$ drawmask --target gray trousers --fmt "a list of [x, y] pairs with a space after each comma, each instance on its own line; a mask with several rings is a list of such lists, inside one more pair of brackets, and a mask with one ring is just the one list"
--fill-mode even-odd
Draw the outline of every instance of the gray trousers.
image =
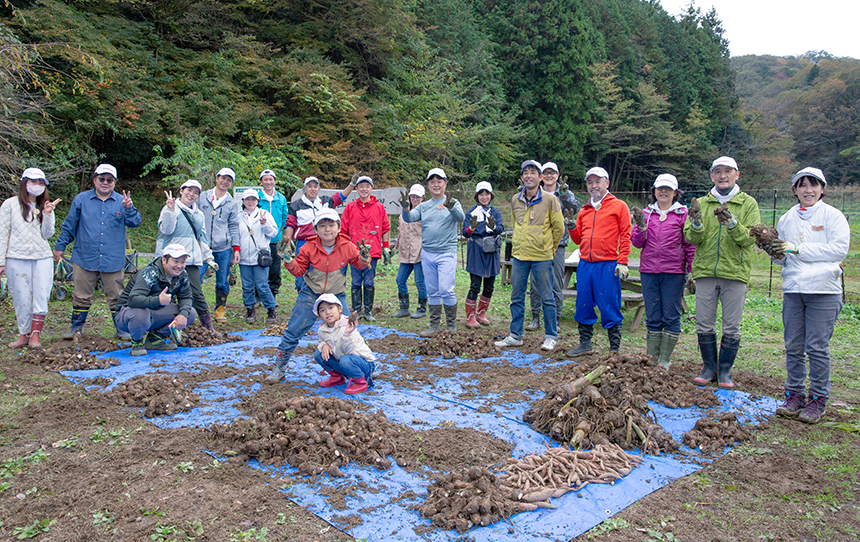
[[[558, 246], [552, 261], [553, 287], [553, 295], [555, 300], [557, 319], [561, 318], [563, 303], [563, 295], [565, 264], [565, 253], [566, 247]], [[530, 306], [533, 319], [540, 317], [542, 304], [541, 296], [536, 285], [536, 281], [533, 273], [530, 277]]]
[[[149, 331], [157, 331], [167, 327], [179, 313], [179, 306], [175, 303], [170, 303], [158, 309], [134, 308], [123, 306], [114, 316], [114, 323], [118, 331], [129, 333], [135, 342], [142, 340]], [[196, 312], [193, 308], [187, 320], [187, 325], [191, 325], [196, 320]], [[166, 335], [166, 330], [162, 330], [161, 334]]]
[[718, 303], [722, 306], [722, 331], [725, 338], [741, 339], [740, 326], [745, 302], [746, 284], [740, 281], [722, 278], [703, 277], [696, 279], [696, 310], [697, 332], [701, 334], [715, 334], [715, 329]]
[[843, 308], [841, 294], [815, 294], [785, 293], [783, 301], [783, 317], [787, 376], [784, 389], [804, 395], [807, 372], [806, 356], [809, 360], [809, 393], [827, 399], [830, 391], [830, 365], [829, 342], [833, 333], [836, 319]]

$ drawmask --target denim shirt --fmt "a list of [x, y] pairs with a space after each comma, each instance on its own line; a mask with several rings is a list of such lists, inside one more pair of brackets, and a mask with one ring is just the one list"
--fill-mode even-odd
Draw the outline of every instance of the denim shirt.
[[122, 205], [122, 195], [114, 191], [104, 202], [97, 196], [95, 190], [91, 189], [75, 196], [68, 214], [62, 225], [61, 232], [55, 244], [54, 250], [65, 251], [66, 246], [75, 240], [71, 260], [85, 270], [110, 273], [122, 270], [125, 265], [125, 250], [126, 240], [125, 227], [138, 227], [143, 219], [140, 213], [134, 206], [126, 210]]

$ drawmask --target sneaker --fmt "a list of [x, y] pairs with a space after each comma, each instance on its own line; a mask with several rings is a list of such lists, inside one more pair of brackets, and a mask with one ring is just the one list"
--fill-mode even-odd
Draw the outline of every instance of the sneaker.
[[129, 354], [131, 356], [140, 356], [145, 355], [148, 353], [143, 340], [139, 341], [132, 341], [132, 345]]
[[786, 390], [785, 395], [786, 399], [785, 402], [776, 408], [776, 414], [780, 416], [796, 419], [806, 405], [806, 398], [803, 394]]
[[505, 347], [520, 346], [524, 343], [522, 339], [517, 339], [509, 335], [502, 340], [494, 343], [496, 347]]
[[820, 396], [817, 396], [810, 394], [807, 403], [798, 416], [799, 420], [806, 423], [813, 424], [817, 423], [826, 412], [826, 399]]
[[167, 351], [176, 350], [177, 346], [175, 342], [168, 342], [167, 338], [151, 331], [147, 336], [144, 346], [146, 349], [151, 350]]
[[550, 351], [554, 350], [555, 347], [557, 342], [557, 339], [549, 337], [547, 339], [546, 337], [541, 347], [541, 349], [546, 351]]
[[276, 365], [269, 374], [264, 381], [267, 384], [275, 384], [279, 383], [284, 379], [285, 375], [284, 369]]

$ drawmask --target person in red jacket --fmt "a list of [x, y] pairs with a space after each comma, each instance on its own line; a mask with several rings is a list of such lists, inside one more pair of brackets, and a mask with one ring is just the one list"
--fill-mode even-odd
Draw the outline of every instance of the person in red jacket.
[[[303, 276], [305, 283], [298, 295], [292, 311], [288, 325], [283, 334], [273, 369], [264, 381], [269, 384], [279, 383], [283, 380], [288, 362], [299, 341], [313, 326], [316, 321], [316, 316], [313, 311], [315, 302], [323, 294], [334, 294], [341, 302], [342, 306], [346, 306], [345, 292], [346, 276], [340, 271], [350, 264], [356, 269], [363, 270], [370, 264], [369, 250], [362, 253], [341, 231], [337, 212], [328, 208], [322, 210], [314, 220], [317, 235], [308, 239], [294, 258], [289, 249], [284, 252], [284, 267], [296, 277]], [[344, 308], [344, 313], [349, 314], [348, 310]]]
[[603, 326], [608, 332], [610, 351], [619, 351], [623, 318], [621, 311], [621, 292], [620, 279], [626, 279], [630, 273], [627, 266], [631, 243], [631, 223], [630, 212], [626, 203], [609, 193], [609, 175], [603, 168], [595, 167], [586, 172], [585, 179], [590, 199], [582, 208], [576, 220], [576, 227], [569, 230], [572, 241], [580, 246], [580, 261], [577, 267], [577, 291], [575, 319], [578, 323], [580, 342], [576, 348], [567, 352], [567, 356], [574, 357], [593, 352], [591, 340], [597, 317], [594, 307], [599, 307]]
[[384, 266], [390, 262], [389, 236], [390, 225], [385, 208], [371, 193], [373, 189], [373, 181], [368, 175], [357, 178], [356, 189], [360, 197], [347, 205], [341, 217], [342, 232], [357, 244], [366, 244], [370, 246], [371, 264], [365, 269], [360, 269], [354, 266], [351, 268], [352, 288], [352, 309], [367, 321], [376, 321], [371, 314], [374, 300], [374, 281], [377, 262], [382, 256]]

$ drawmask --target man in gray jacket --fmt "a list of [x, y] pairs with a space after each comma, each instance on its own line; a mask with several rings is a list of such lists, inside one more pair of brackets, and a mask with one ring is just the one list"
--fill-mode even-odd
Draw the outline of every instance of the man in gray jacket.
[[[216, 299], [215, 322], [226, 322], [226, 304], [229, 291], [229, 272], [231, 264], [239, 264], [239, 218], [240, 208], [231, 195], [229, 191], [235, 179], [235, 172], [230, 168], [222, 168], [216, 176], [214, 188], [204, 192], [198, 200], [198, 205], [203, 213], [213, 258], [219, 267], [216, 273]], [[207, 266], [203, 266], [202, 273], [205, 274]]]
[[[559, 184], [559, 167], [553, 162], [548, 162], [542, 165], [541, 176], [541, 181], [544, 191], [553, 194], [559, 199], [566, 221], [568, 214], [575, 215], [580, 211], [581, 205], [567, 186], [566, 180]], [[556, 304], [557, 321], [561, 319], [563, 305], [563, 294], [565, 267], [565, 253], [570, 237], [566, 227], [564, 233], [553, 258], [552, 268], [553, 276], [553, 293]], [[530, 303], [532, 318], [531, 322], [526, 326], [524, 330], [532, 331], [540, 329], [541, 301], [541, 296], [536, 285], [536, 281], [533, 274], [530, 279]]]

